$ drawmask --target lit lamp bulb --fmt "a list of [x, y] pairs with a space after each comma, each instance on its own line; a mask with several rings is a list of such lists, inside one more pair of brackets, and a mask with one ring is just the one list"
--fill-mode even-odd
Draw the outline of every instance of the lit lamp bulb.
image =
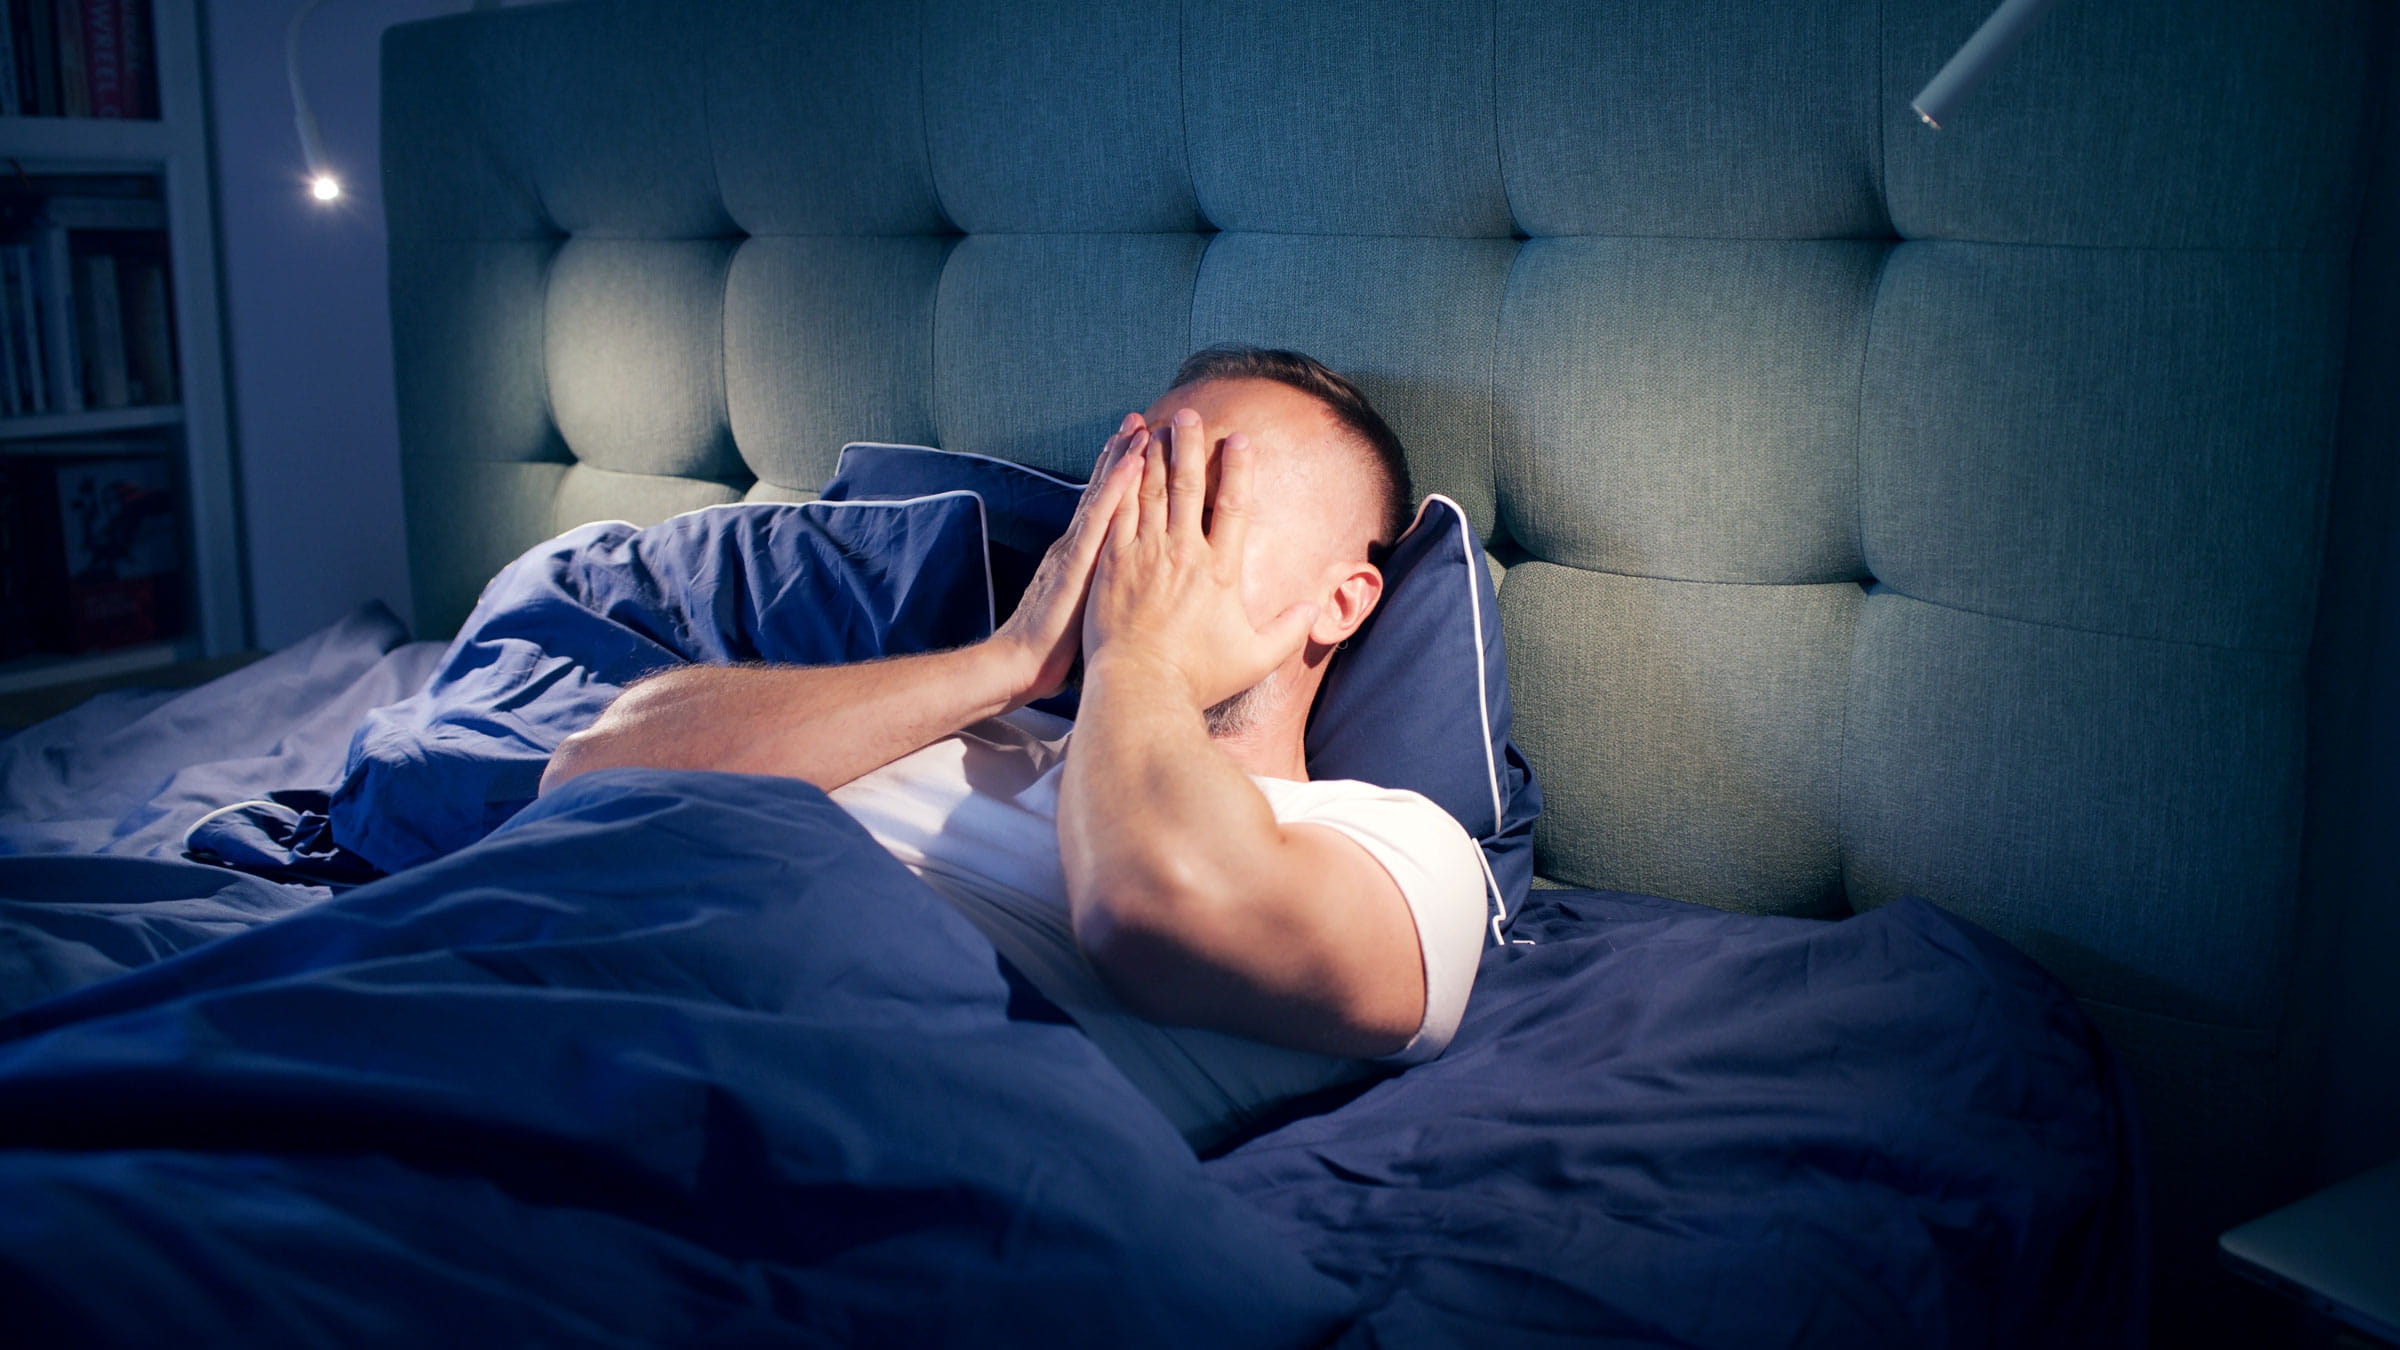
[[326, 161], [316, 119], [308, 103], [300, 72], [300, 36], [305, 19], [323, 0], [305, 0], [294, 13], [286, 32], [285, 56], [297, 130], [304, 160], [308, 168], [310, 196], [323, 204], [338, 199], [342, 191], [339, 181], [325, 166]]

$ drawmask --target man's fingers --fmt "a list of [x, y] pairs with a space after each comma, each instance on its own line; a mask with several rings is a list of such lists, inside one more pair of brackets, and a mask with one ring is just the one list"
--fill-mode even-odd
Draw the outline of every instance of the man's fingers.
[[1127, 414], [1118, 427], [1107, 439], [1089, 474], [1086, 486], [1077, 504], [1071, 529], [1079, 526], [1083, 518], [1092, 512], [1094, 499], [1099, 495], [1110, 471], [1121, 459], [1134, 434], [1143, 430], [1143, 422], [1138, 411]]
[[1102, 540], [1123, 501], [1140, 481], [1142, 471], [1139, 464], [1145, 432], [1123, 446], [1088, 487], [1085, 500], [1078, 507], [1079, 515], [1088, 509], [1090, 518], [1078, 522], [1074, 535], [1074, 550], [1084, 567], [1097, 554]]
[[1123, 467], [1118, 471], [1125, 481], [1120, 487], [1106, 522], [1105, 539], [1114, 551], [1121, 553], [1131, 547], [1140, 526], [1144, 492], [1156, 460], [1160, 457], [1148, 433], [1144, 431], [1136, 434], [1123, 456]]
[[1154, 536], [1164, 531], [1168, 517], [1168, 471], [1169, 447], [1165, 440], [1155, 433], [1148, 433], [1142, 478], [1138, 494], [1140, 532], [1145, 536]]
[[1168, 510], [1169, 528], [1178, 535], [1195, 541], [1201, 536], [1200, 521], [1206, 504], [1209, 451], [1206, 431], [1196, 410], [1185, 408], [1174, 413], [1171, 430], [1172, 440]]
[[1245, 433], [1236, 432], [1225, 438], [1208, 536], [1214, 554], [1238, 566], [1242, 556], [1242, 547], [1254, 508], [1253, 487], [1256, 449]]

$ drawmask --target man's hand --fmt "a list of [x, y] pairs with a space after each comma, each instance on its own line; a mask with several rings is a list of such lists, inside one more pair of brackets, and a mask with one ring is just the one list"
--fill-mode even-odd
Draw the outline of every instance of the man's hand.
[[1025, 691], [1019, 702], [1029, 702], [1058, 692], [1064, 685], [1078, 654], [1086, 599], [1102, 540], [1120, 502], [1139, 481], [1139, 463], [1150, 438], [1139, 414], [1130, 412], [1103, 448], [1067, 529], [1049, 548], [1016, 608], [990, 640], [1021, 672]]
[[1209, 492], [1210, 444], [1197, 412], [1179, 409], [1171, 422], [1171, 447], [1153, 447], [1142, 457], [1139, 491], [1117, 495], [1081, 622], [1087, 659], [1142, 663], [1153, 678], [1173, 679], [1200, 710], [1251, 687], [1284, 662], [1305, 640], [1318, 611], [1313, 604], [1293, 604], [1260, 628], [1252, 624], [1242, 589], [1245, 547], [1253, 512], [1254, 448], [1239, 431], [1222, 443], [1213, 503]]

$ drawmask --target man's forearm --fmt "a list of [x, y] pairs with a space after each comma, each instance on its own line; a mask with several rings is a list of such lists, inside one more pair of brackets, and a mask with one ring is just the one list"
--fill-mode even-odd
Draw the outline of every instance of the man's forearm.
[[544, 792], [584, 772], [613, 767], [706, 769], [796, 777], [830, 790], [980, 719], [1021, 706], [1029, 691], [1021, 657], [1001, 644], [987, 642], [964, 648], [839, 666], [696, 666], [671, 669], [628, 688], [591, 727], [570, 737], [559, 747], [541, 781]]

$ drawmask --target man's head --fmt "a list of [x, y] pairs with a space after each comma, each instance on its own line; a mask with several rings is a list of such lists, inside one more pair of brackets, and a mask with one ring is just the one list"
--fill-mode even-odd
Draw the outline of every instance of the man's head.
[[1370, 615], [1382, 592], [1379, 562], [1412, 518], [1413, 490], [1400, 442], [1354, 384], [1307, 356], [1284, 350], [1214, 346], [1191, 355], [1177, 371], [1173, 387], [1143, 414], [1158, 435], [1178, 408], [1197, 410], [1213, 450], [1229, 433], [1242, 432], [1256, 445], [1255, 512], [1244, 559], [1244, 601], [1253, 621], [1262, 624], [1294, 603], [1315, 603], [1319, 614], [1300, 653], [1261, 683], [1209, 710], [1211, 730], [1222, 735], [1246, 728], [1273, 700], [1296, 704], [1296, 721], [1303, 721], [1327, 659]]
[[1212, 381], [1259, 380], [1279, 384], [1309, 397], [1322, 407], [1334, 424], [1336, 441], [1345, 442], [1359, 457], [1366, 495], [1360, 499], [1378, 512], [1372, 561], [1378, 561], [1411, 522], [1414, 503], [1413, 484], [1401, 441], [1354, 383], [1309, 356], [1290, 350], [1219, 344], [1195, 351], [1181, 363], [1161, 404], [1169, 404], [1175, 391]]

